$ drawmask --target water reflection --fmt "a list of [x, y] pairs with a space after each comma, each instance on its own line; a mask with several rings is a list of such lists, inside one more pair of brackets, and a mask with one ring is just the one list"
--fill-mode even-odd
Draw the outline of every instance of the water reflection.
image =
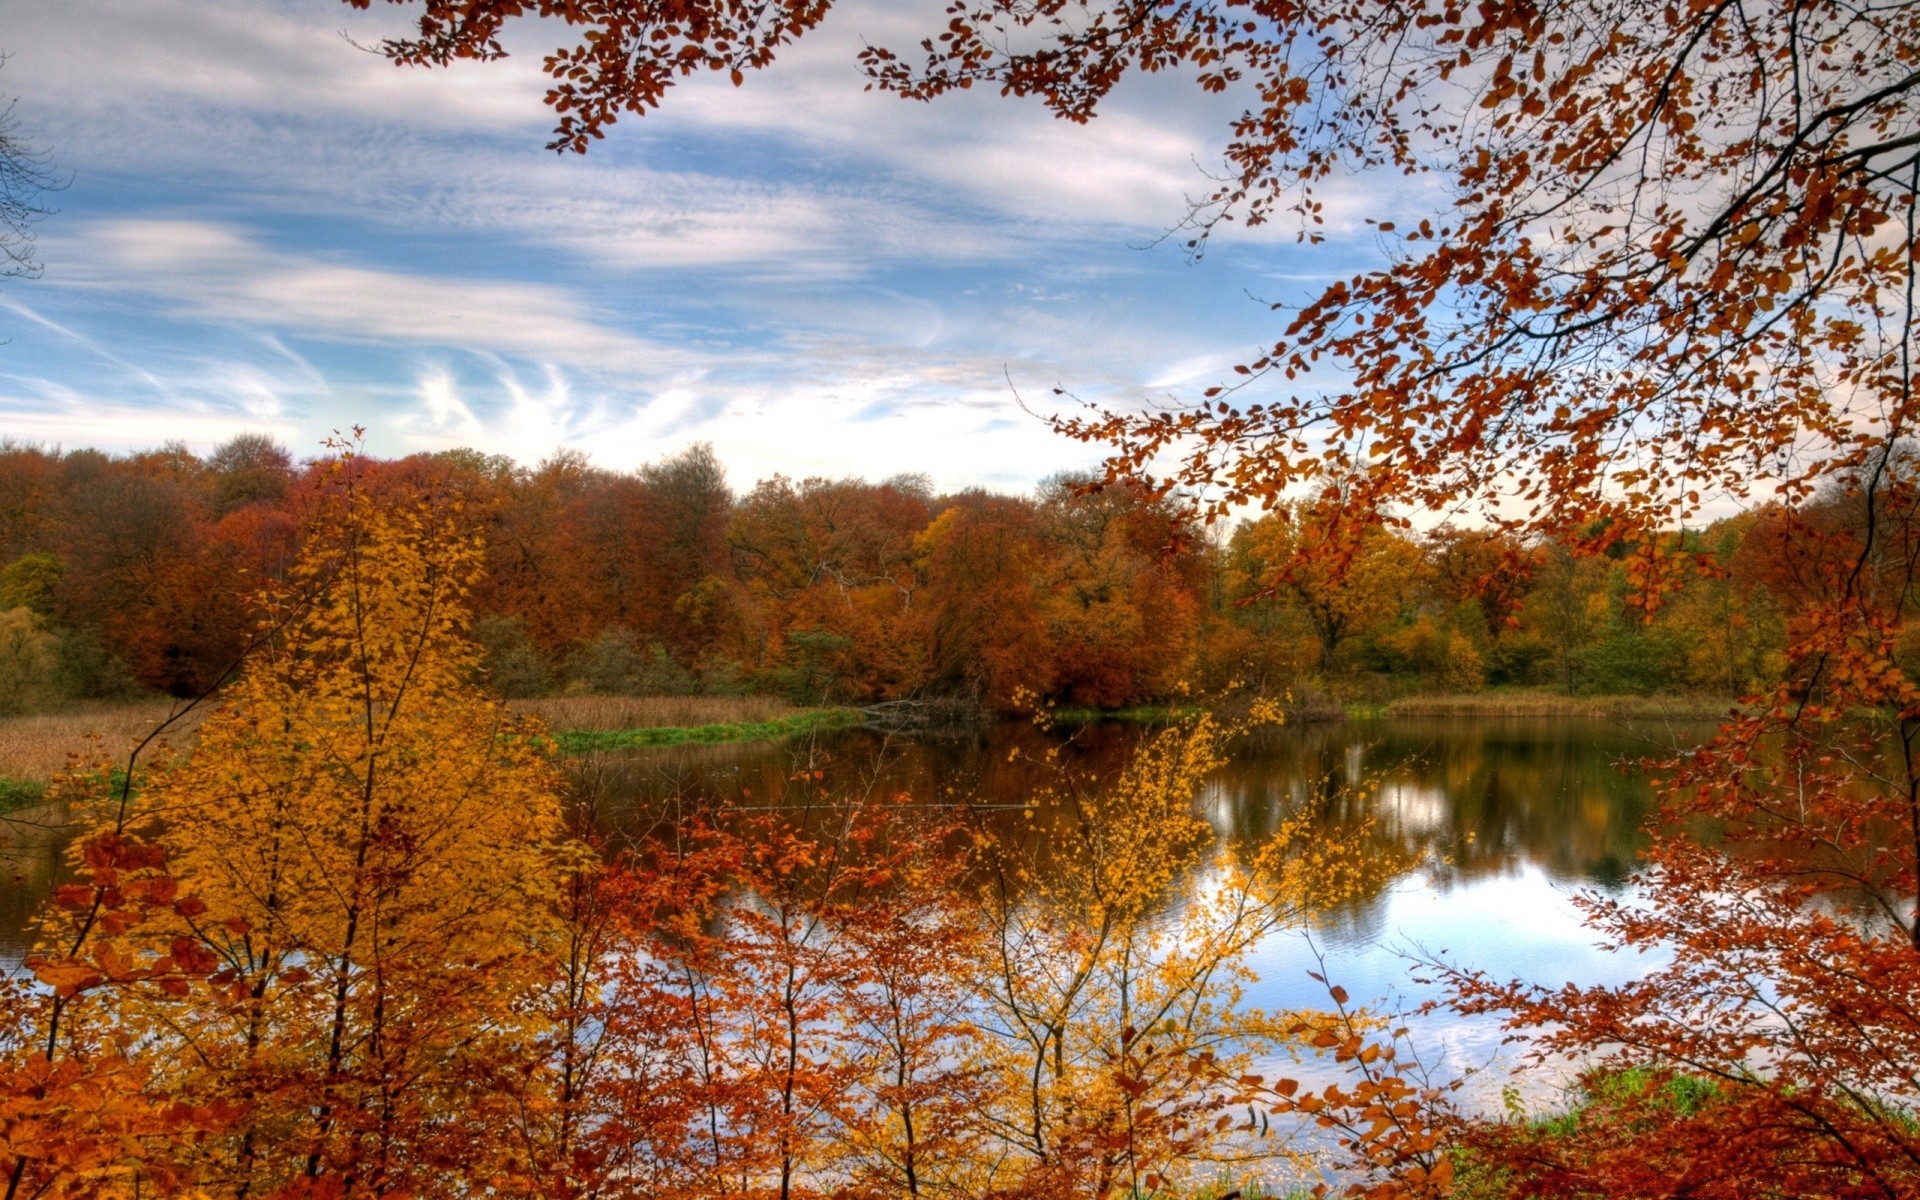
[[[1324, 914], [1319, 942], [1355, 994], [1371, 994], [1405, 978], [1399, 948], [1414, 942], [1447, 949], [1462, 961], [1547, 982], [1612, 978], [1619, 971], [1593, 951], [1566, 898], [1576, 886], [1622, 887], [1639, 849], [1647, 786], [1621, 762], [1703, 740], [1712, 726], [1542, 720], [1426, 720], [1318, 725], [1271, 730], [1243, 741], [1199, 802], [1218, 834], [1239, 844], [1258, 844], [1288, 813], [1308, 811], [1329, 836], [1345, 836], [1368, 817], [1385, 849], [1417, 865], [1384, 892]], [[791, 802], [796, 773], [823, 773], [806, 791], [906, 793], [927, 804], [974, 804], [983, 821], [1009, 832], [1020, 827], [1028, 800], [1067, 773], [1090, 779], [1118, 770], [1144, 731], [1122, 726], [1092, 727], [1063, 738], [1012, 722], [962, 737], [913, 741], [853, 730], [808, 742], [683, 747], [596, 755], [575, 764], [576, 784], [610, 834], [644, 836], [687, 806], [718, 800], [774, 805]], [[15, 959], [24, 951], [29, 922], [62, 871], [59, 814], [33, 811], [0, 825], [0, 957]], [[1311, 1002], [1300, 985], [1308, 961], [1285, 944], [1263, 949], [1261, 1004]]]
[[[1366, 821], [1381, 852], [1410, 865], [1385, 889], [1322, 914], [1311, 934], [1276, 934], [1253, 955], [1260, 981], [1247, 1001], [1269, 1008], [1322, 1007], [1326, 992], [1308, 973], [1321, 970], [1369, 1002], [1414, 1004], [1423, 997], [1410, 984], [1408, 955], [1426, 955], [1545, 985], [1619, 983], [1644, 972], [1648, 961], [1598, 950], [1572, 899], [1583, 888], [1622, 892], [1640, 849], [1649, 790], [1634, 762], [1706, 740], [1712, 724], [1634, 724], [1604, 720], [1434, 720], [1284, 727], [1243, 741], [1198, 803], [1219, 836], [1244, 845], [1259, 844], [1291, 813], [1308, 812], [1328, 836], [1346, 837]], [[824, 771], [826, 790], [904, 791], [926, 802], [978, 804], [981, 819], [1010, 833], [1024, 823], [1026, 802], [1058, 781], [1058, 770], [1092, 778], [1118, 769], [1144, 731], [1119, 726], [1083, 730], [1064, 741], [1010, 724], [961, 738], [910, 742], [853, 732], [808, 745], [695, 747], [606, 756], [584, 766], [609, 828], [641, 834], [677, 807], [744, 795], [753, 803], [777, 805], [800, 793], [787, 782], [798, 772]], [[1497, 1023], [1434, 1015], [1414, 1023], [1426, 1052], [1460, 1066], [1492, 1061], [1503, 1037]], [[1504, 1074], [1490, 1072], [1481, 1087], [1496, 1099]]]
[[63, 850], [71, 832], [63, 805], [43, 804], [0, 814], [0, 967], [16, 961], [26, 952], [35, 915], [66, 871]]

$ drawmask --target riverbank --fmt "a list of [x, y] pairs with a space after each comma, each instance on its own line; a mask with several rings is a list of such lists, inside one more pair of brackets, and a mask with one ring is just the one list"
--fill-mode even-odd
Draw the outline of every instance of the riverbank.
[[1352, 719], [1435, 718], [1582, 718], [1696, 720], [1723, 720], [1737, 705], [1731, 698], [1715, 696], [1635, 695], [1573, 696], [1551, 692], [1515, 691], [1408, 696], [1381, 705], [1348, 707], [1343, 715]]
[[[1472, 693], [1418, 694], [1378, 703], [1340, 701], [1320, 696], [1284, 701], [1282, 707], [1290, 724], [1409, 718], [1507, 719], [1524, 718], [1679, 720], [1723, 720], [1737, 703], [1727, 697], [1672, 695], [1608, 695], [1576, 696], [1553, 692], [1515, 690]], [[1196, 705], [1137, 705], [1119, 709], [1062, 706], [1047, 714], [1055, 725], [1070, 727], [1101, 723], [1163, 725], [1207, 710]]]
[[[567, 696], [511, 701], [511, 709], [543, 719], [563, 752], [573, 754], [621, 748], [777, 740], [860, 726], [867, 719], [864, 710], [850, 707], [802, 708], [770, 696], [706, 696], [660, 697]], [[1287, 706], [1290, 722], [1420, 718], [1584, 718], [1660, 720], [1719, 720], [1733, 708], [1733, 702], [1721, 697], [1653, 696], [1568, 696], [1555, 693], [1518, 691], [1408, 696], [1378, 705], [1345, 705], [1316, 699]], [[174, 710], [168, 702], [148, 702], [0, 719], [0, 812], [40, 801], [47, 782], [72, 761], [122, 754], [133, 741], [149, 733]], [[1114, 710], [1062, 706], [1050, 714], [1055, 725], [1070, 727], [1106, 722], [1146, 725], [1166, 724], [1202, 710], [1192, 705], [1140, 705]], [[176, 749], [190, 749], [198, 715], [182, 722], [168, 737]]]
[[862, 724], [863, 711], [855, 708], [800, 708], [774, 696], [621, 697], [617, 696], [570, 696], [512, 701], [511, 709], [542, 719], [562, 753], [576, 754], [625, 748], [779, 740]]

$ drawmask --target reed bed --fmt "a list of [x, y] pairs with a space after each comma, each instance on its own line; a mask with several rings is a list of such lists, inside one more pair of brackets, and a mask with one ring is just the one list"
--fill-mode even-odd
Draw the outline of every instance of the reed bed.
[[744, 696], [627, 697], [623, 696], [569, 696], [510, 701], [512, 709], [541, 717], [554, 732], [630, 730], [728, 725], [756, 725], [786, 720], [807, 712], [775, 696]]
[[[103, 755], [116, 760], [122, 759], [136, 740], [147, 735], [174, 710], [171, 702], [147, 701], [129, 704], [86, 708], [54, 713], [0, 718], [0, 779], [44, 782], [65, 769], [73, 759], [90, 760]], [[202, 713], [193, 713], [165, 736], [173, 749], [189, 748]]]
[[1539, 717], [1693, 720], [1717, 720], [1726, 716], [1735, 704], [1722, 696], [1570, 696], [1554, 693], [1510, 692], [1470, 694], [1417, 696], [1393, 700], [1375, 714], [1389, 718], [1420, 717], [1526, 718]]

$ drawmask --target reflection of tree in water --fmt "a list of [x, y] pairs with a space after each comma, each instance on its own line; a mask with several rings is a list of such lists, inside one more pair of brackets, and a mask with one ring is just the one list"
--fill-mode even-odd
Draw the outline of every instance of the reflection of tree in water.
[[30, 947], [32, 923], [42, 903], [54, 886], [68, 876], [63, 851], [70, 828], [63, 807], [46, 803], [0, 815], [0, 969], [18, 961]]
[[[1292, 813], [1308, 812], [1330, 837], [1351, 837], [1366, 823], [1382, 855], [1406, 860], [1438, 891], [1534, 866], [1558, 882], [1617, 888], [1630, 872], [1639, 848], [1646, 787], [1622, 762], [1699, 736], [1691, 727], [1636, 729], [1610, 721], [1481, 719], [1315, 724], [1263, 730], [1239, 740], [1228, 764], [1199, 798], [1201, 813], [1228, 844], [1241, 850], [1263, 844]], [[1145, 732], [1135, 727], [1100, 726], [1061, 736], [1006, 723], [950, 738], [907, 741], [854, 730], [804, 743], [697, 746], [607, 754], [593, 769], [608, 826], [635, 834], [658, 826], [666, 815], [723, 799], [782, 806], [819, 803], [821, 795], [909, 793], [920, 803], [970, 805], [979, 824], [1033, 854], [1056, 852], [1024, 836], [1031, 800], [1061, 786], [1063, 773], [1089, 787], [1119, 769]], [[1349, 901], [1324, 917], [1347, 934], [1378, 921], [1379, 897]], [[814, 770], [825, 779], [795, 782], [796, 775]]]
[[[1381, 853], [1419, 863], [1428, 885], [1439, 890], [1533, 865], [1560, 882], [1618, 887], [1633, 868], [1646, 790], [1637, 775], [1620, 771], [1617, 762], [1699, 737], [1695, 726], [1630, 728], [1608, 721], [1482, 719], [1311, 724], [1264, 730], [1238, 740], [1230, 761], [1200, 798], [1202, 813], [1222, 839], [1240, 850], [1264, 844], [1288, 815], [1309, 810], [1330, 836], [1347, 836], [1371, 818]], [[911, 794], [917, 803], [971, 805], [975, 820], [1010, 844], [1048, 852], [1023, 834], [1030, 799], [1060, 785], [1060, 770], [1090, 782], [1117, 772], [1146, 731], [1116, 724], [1051, 735], [1020, 723], [1005, 723], [954, 737], [908, 741], [855, 730], [794, 742], [703, 745], [599, 753], [570, 762], [576, 796], [594, 824], [617, 839], [662, 834], [681, 816], [723, 801], [782, 806], [820, 803], [822, 796]], [[0, 957], [20, 954], [31, 915], [47, 895], [60, 862], [58, 837], [13, 832], [0, 857]], [[1380, 918], [1378, 897], [1349, 903], [1323, 915], [1332, 927], [1356, 935]], [[824, 778], [797, 783], [796, 776], [816, 771]]]
[[1425, 863], [1432, 885], [1442, 890], [1473, 879], [1538, 867], [1557, 881], [1615, 887], [1623, 881], [1639, 851], [1645, 784], [1623, 761], [1658, 752], [1662, 736], [1667, 747], [1699, 736], [1694, 729], [1636, 730], [1602, 721], [1436, 720], [1330, 726], [1277, 732], [1247, 747], [1225, 773], [1240, 806], [1230, 831], [1233, 836], [1255, 836], [1282, 794], [1293, 804], [1311, 803], [1332, 834], [1371, 816], [1402, 852]]

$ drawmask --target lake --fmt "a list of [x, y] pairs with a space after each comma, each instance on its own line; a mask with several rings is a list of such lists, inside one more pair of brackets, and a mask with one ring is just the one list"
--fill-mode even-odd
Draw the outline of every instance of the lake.
[[[1331, 836], [1369, 813], [1383, 835], [1416, 863], [1379, 892], [1321, 915], [1311, 935], [1279, 933], [1262, 944], [1252, 961], [1261, 978], [1248, 1000], [1266, 1007], [1321, 1007], [1326, 992], [1307, 976], [1323, 955], [1327, 974], [1360, 1001], [1412, 1004], [1423, 997], [1409, 980], [1407, 954], [1423, 953], [1540, 984], [1613, 982], [1643, 971], [1645, 960], [1600, 952], [1582, 927], [1570, 897], [1580, 890], [1625, 888], [1637, 854], [1648, 797], [1644, 780], [1625, 763], [1705, 740], [1713, 725], [1553, 718], [1310, 723], [1245, 738], [1199, 800], [1218, 837], [1255, 844], [1286, 814], [1308, 809]], [[822, 771], [828, 792], [907, 793], [926, 803], [979, 805], [985, 821], [1019, 821], [1029, 797], [1056, 777], [1043, 761], [1050, 747], [1067, 770], [1092, 777], [1118, 770], [1146, 729], [1098, 724], [1067, 735], [1007, 722], [960, 736], [907, 739], [853, 729], [804, 741], [626, 750], [594, 755], [573, 765], [576, 786], [591, 796], [608, 830], [642, 833], [676, 805], [745, 798], [748, 804], [780, 804], [796, 771]], [[0, 863], [0, 959], [23, 954], [30, 918], [60, 874], [61, 830], [43, 809], [7, 820]], [[1501, 1038], [1492, 1024], [1431, 1015], [1413, 1026], [1423, 1052], [1461, 1066], [1491, 1059]]]
[[[1261, 979], [1247, 1000], [1271, 1008], [1325, 1007], [1326, 992], [1307, 972], [1322, 970], [1362, 1002], [1410, 1007], [1426, 996], [1409, 978], [1409, 955], [1422, 954], [1541, 984], [1623, 982], [1647, 968], [1647, 960], [1600, 951], [1571, 900], [1584, 888], [1621, 894], [1637, 858], [1649, 791], [1633, 761], [1705, 741], [1714, 724], [1553, 718], [1478, 718], [1305, 724], [1245, 738], [1199, 800], [1217, 836], [1245, 844], [1271, 834], [1283, 815], [1307, 808], [1331, 836], [1365, 816], [1414, 864], [1373, 896], [1320, 915], [1316, 929], [1270, 936], [1251, 960]], [[1028, 798], [1058, 778], [1043, 759], [1051, 746], [1067, 770], [1093, 776], [1118, 771], [1146, 729], [1104, 724], [1052, 735], [1009, 722], [959, 737], [908, 739], [855, 730], [801, 742], [622, 751], [598, 756], [585, 767], [609, 828], [641, 833], [675, 805], [747, 797], [750, 803], [778, 804], [797, 771], [823, 771], [828, 791], [907, 792], [921, 801], [982, 805], [985, 821], [1020, 822]], [[1492, 1063], [1502, 1035], [1492, 1021], [1434, 1014], [1408, 1022], [1423, 1056], [1459, 1067]], [[1509, 1081], [1504, 1071], [1488, 1071], [1474, 1087], [1483, 1100]], [[1555, 1081], [1537, 1074], [1522, 1091], [1537, 1093]]]

